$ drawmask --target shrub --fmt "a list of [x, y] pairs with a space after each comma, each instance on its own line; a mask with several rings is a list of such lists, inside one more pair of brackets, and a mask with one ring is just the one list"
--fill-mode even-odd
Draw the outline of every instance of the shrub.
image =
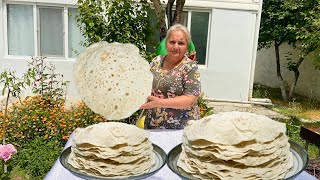
[[[63, 100], [54, 100], [44, 99], [39, 95], [28, 97], [20, 102], [15, 102], [11, 107], [8, 114], [9, 120], [7, 120], [7, 130], [6, 132], [7, 140], [18, 147], [23, 147], [26, 142], [37, 137], [41, 137], [48, 139], [57, 138], [66, 141], [71, 133], [78, 127], [83, 127], [106, 120], [101, 116], [95, 113], [82, 102], [73, 105], [68, 109], [65, 108], [65, 104]], [[0, 112], [0, 118], [4, 116]], [[2, 127], [1, 123], [0, 127]]]
[[44, 179], [44, 177], [48, 172], [51, 168], [54, 163], [62, 150], [62, 146], [61, 144], [57, 139], [53, 138], [49, 140], [43, 137], [37, 137], [25, 144], [24, 148], [19, 150], [19, 152], [15, 158], [13, 159], [13, 163], [18, 167], [27, 171], [28, 171], [32, 178], [30, 179]]
[[200, 118], [202, 118], [213, 114], [214, 113], [214, 109], [213, 107], [209, 107], [208, 104], [208, 99], [207, 101], [204, 97], [204, 94], [202, 93], [199, 97], [197, 101], [198, 105], [200, 109]]
[[258, 84], [256, 84], [256, 86], [255, 84], [253, 88], [253, 92], [252, 96], [255, 98], [268, 98], [269, 94], [269, 92], [262, 86]]

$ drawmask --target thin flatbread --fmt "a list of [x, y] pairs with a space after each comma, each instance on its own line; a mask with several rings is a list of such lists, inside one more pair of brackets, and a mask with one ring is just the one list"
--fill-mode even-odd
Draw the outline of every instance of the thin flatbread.
[[140, 106], [145, 103], [147, 98], [151, 93], [153, 77], [148, 62], [139, 54], [139, 50], [136, 46], [132, 44], [110, 43], [102, 41], [91, 45], [80, 55], [75, 64], [74, 69], [74, 74], [75, 82], [82, 100], [95, 112], [102, 115], [109, 120], [118, 120], [126, 118], [130, 116], [141, 107]]

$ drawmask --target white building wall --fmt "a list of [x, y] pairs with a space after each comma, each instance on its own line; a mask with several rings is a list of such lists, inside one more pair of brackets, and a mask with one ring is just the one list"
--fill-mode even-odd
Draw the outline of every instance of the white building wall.
[[[261, 6], [261, 1], [255, 0], [187, 0], [185, 4], [185, 8], [190, 8], [211, 10], [211, 26], [209, 34], [208, 49], [207, 58], [208, 62], [206, 66], [199, 66], [200, 72], [202, 77], [203, 91], [211, 100], [225, 101], [248, 102], [251, 100], [251, 94], [255, 64], [256, 50], [260, 18]], [[27, 61], [32, 57], [5, 56], [4, 45], [5, 28], [3, 20], [5, 18], [0, 18], [0, 73], [6, 68], [15, 69], [19, 75], [25, 72], [27, 68]], [[64, 74], [64, 79], [70, 81], [68, 90], [68, 94], [76, 98], [79, 96], [74, 85], [72, 72], [74, 63], [77, 59], [61, 58], [49, 58], [45, 61], [51, 61], [56, 67], [56, 73], [60, 73]], [[34, 3], [44, 5], [52, 5], [56, 4], [67, 5], [73, 5], [77, 2], [73, 0], [7, 0], [7, 2], [14, 2], [18, 3], [23, 2]], [[3, 11], [3, 1], [1, 0], [0, 3]], [[228, 34], [224, 31], [226, 26]], [[1, 11], [1, 17], [5, 14]]]
[[[255, 74], [254, 79], [254, 83], [256, 83], [272, 87], [277, 88], [279, 87], [279, 83], [276, 72], [276, 64], [274, 47], [270, 47], [272, 48], [259, 50], [257, 54]], [[300, 66], [299, 70], [300, 72], [300, 76], [296, 88], [295, 93], [315, 99], [320, 100], [320, 70], [315, 70], [311, 60], [308, 57]], [[294, 74], [285, 68], [285, 62], [286, 64], [285, 56], [287, 52], [291, 52], [293, 55], [293, 59], [297, 59], [297, 50], [292, 49], [289, 45], [286, 44], [282, 45], [281, 44], [280, 53], [282, 71], [282, 75], [284, 79], [288, 82], [293, 82]]]
[[[4, 33], [1, 33], [2, 32], [4, 32], [3, 21], [2, 14], [3, 16], [3, 2], [4, 1], [0, 0], [0, 17], [1, 17], [0, 19], [0, 61], [2, 56], [3, 58], [4, 54], [4, 50], [3, 52], [4, 46]], [[1, 65], [0, 68], [0, 72], [2, 72], [1, 69]]]

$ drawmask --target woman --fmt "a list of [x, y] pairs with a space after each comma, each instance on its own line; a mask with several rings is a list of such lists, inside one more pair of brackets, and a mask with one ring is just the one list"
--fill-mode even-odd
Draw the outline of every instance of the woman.
[[145, 122], [145, 128], [150, 129], [181, 129], [185, 127], [188, 120], [195, 120], [200, 118], [199, 108], [197, 105], [197, 99], [201, 92], [200, 76], [196, 62], [189, 59], [186, 55], [189, 44], [191, 40], [191, 36], [187, 28], [179, 24], [174, 25], [168, 30], [166, 38], [166, 49], [168, 53], [166, 56], [157, 56], [151, 63], [151, 71], [154, 75], [152, 95], [148, 97], [148, 102], [141, 106], [141, 109], [148, 109]]

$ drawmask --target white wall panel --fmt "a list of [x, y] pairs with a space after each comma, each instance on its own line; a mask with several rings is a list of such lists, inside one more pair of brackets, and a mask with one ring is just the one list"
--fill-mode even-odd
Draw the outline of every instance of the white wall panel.
[[257, 14], [252, 12], [231, 10], [214, 9], [212, 15], [212, 21], [209, 56], [208, 68], [201, 68], [202, 81], [204, 91], [210, 99], [219, 100], [225, 100], [245, 102], [248, 101], [249, 93], [250, 75], [254, 42], [255, 21]]

